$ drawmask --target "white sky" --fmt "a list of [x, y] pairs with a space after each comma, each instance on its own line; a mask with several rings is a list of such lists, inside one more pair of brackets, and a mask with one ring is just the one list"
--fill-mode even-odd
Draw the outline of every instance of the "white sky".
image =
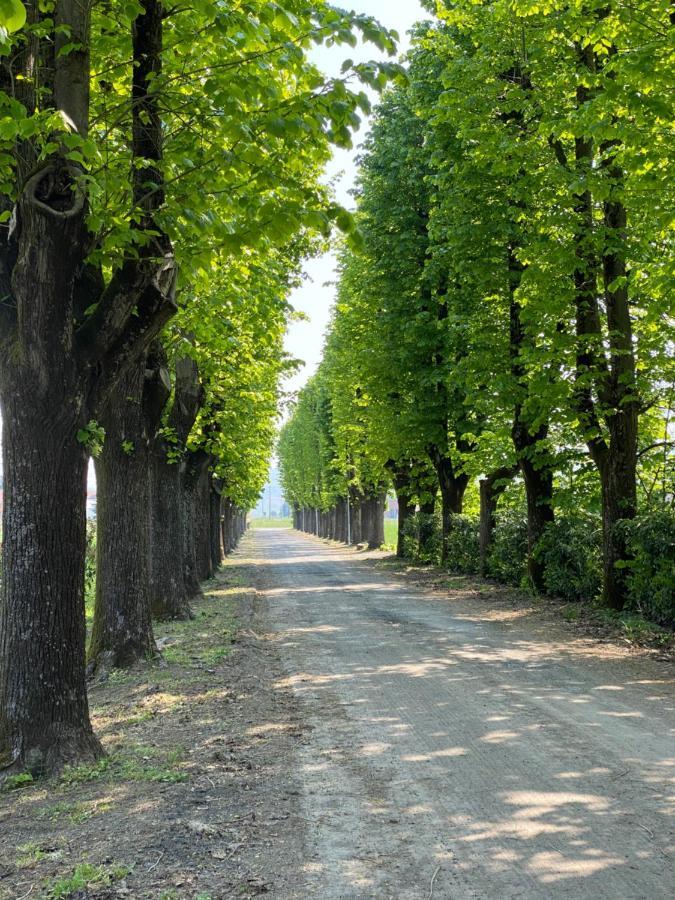
[[[319, 258], [307, 261], [304, 268], [307, 280], [292, 296], [293, 307], [307, 315], [310, 320], [291, 324], [285, 345], [288, 353], [306, 363], [297, 374], [286, 382], [285, 390], [298, 391], [315, 370], [321, 359], [324, 333], [328, 322], [335, 291], [333, 286], [325, 284], [334, 280], [335, 256], [330, 253]], [[417, 0], [354, 0], [352, 7], [356, 12], [375, 16], [384, 26], [397, 30], [401, 38], [399, 49], [404, 53], [409, 45], [408, 30], [427, 15]], [[354, 204], [349, 192], [354, 185], [356, 174], [356, 158], [368, 128], [368, 123], [364, 121], [360, 131], [355, 137], [354, 148], [348, 151], [336, 149], [327, 173], [327, 179], [332, 180], [339, 175], [335, 188], [338, 201], [348, 208], [353, 208]], [[328, 75], [338, 76], [343, 59], [350, 58], [360, 62], [383, 57], [374, 45], [367, 44], [352, 48], [347, 45], [331, 48], [317, 47], [311, 55], [317, 66]]]

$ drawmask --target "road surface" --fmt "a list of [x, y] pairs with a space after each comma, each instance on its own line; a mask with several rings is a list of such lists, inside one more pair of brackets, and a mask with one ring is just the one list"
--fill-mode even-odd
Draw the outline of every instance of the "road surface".
[[267, 600], [269, 636], [281, 658], [284, 674], [277, 687], [293, 689], [306, 734], [293, 759], [305, 829], [301, 859], [303, 886], [297, 895], [332, 898], [453, 898], [581, 898], [626, 900], [675, 896], [673, 861], [674, 691], [667, 665], [582, 638], [546, 619], [456, 592], [447, 600], [375, 566], [371, 557], [284, 529], [261, 530], [248, 534], [242, 551], [261, 597]]

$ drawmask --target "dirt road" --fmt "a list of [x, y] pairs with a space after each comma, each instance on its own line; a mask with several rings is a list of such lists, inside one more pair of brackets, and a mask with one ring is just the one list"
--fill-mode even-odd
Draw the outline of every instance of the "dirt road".
[[384, 571], [364, 556], [285, 529], [253, 531], [239, 553], [268, 608], [269, 634], [285, 673], [275, 686], [293, 689], [305, 735], [292, 760], [305, 832], [301, 863], [303, 884], [293, 896], [330, 898], [583, 898], [624, 900], [673, 896], [673, 782], [675, 755], [673, 686], [663, 664], [575, 637], [544, 618], [533, 618], [455, 594], [451, 601], [431, 594]]

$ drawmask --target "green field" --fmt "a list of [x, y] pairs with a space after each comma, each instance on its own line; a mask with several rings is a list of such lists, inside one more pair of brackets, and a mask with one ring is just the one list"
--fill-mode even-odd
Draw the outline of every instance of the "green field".
[[385, 519], [384, 524], [385, 543], [384, 546], [388, 549], [395, 550], [397, 542], [398, 519]]
[[292, 527], [292, 521], [290, 517], [286, 518], [252, 518], [250, 521], [250, 526], [255, 529], [264, 528], [288, 528]]

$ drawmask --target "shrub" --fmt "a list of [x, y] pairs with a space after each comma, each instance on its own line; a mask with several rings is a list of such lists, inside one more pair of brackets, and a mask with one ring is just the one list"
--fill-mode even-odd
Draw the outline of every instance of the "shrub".
[[628, 576], [629, 595], [633, 608], [649, 619], [659, 624], [671, 627], [675, 626], [675, 509], [659, 507], [647, 510], [634, 520], [622, 522], [619, 527], [623, 529], [632, 558], [626, 565], [629, 569]]
[[417, 512], [408, 518], [405, 524], [403, 543], [405, 556], [414, 561], [429, 563], [436, 563], [440, 562], [441, 546], [441, 524], [440, 513], [428, 514]]
[[600, 590], [602, 581], [602, 524], [598, 517], [559, 515], [548, 525], [535, 550], [535, 557], [544, 563], [544, 580], [546, 593], [571, 601], [592, 600]]
[[452, 516], [451, 528], [447, 540], [447, 548], [446, 565], [452, 572], [469, 575], [478, 573], [480, 567], [479, 546], [479, 520], [472, 517], [461, 515]]
[[493, 542], [488, 557], [487, 563], [488, 573], [502, 582], [519, 586], [523, 583], [527, 573], [527, 554], [528, 550], [527, 531], [527, 522], [520, 511], [513, 509], [505, 509], [498, 515]]
[[96, 583], [96, 523], [88, 520], [87, 525], [87, 543], [85, 561], [85, 606], [88, 620], [92, 617], [95, 603]]

